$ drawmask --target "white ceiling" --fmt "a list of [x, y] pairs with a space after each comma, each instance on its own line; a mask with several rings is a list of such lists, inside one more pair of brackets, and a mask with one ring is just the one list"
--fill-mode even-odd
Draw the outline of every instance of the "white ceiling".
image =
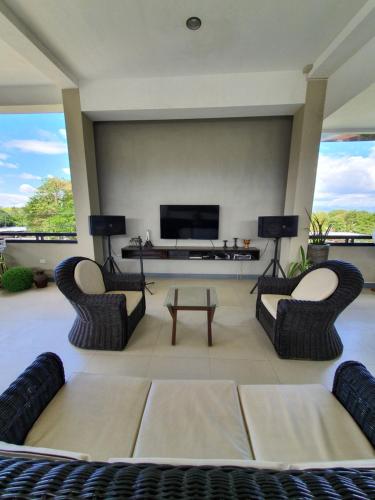
[[51, 84], [50, 80], [40, 72], [31, 64], [22, 57], [13, 49], [0, 39], [0, 86], [22, 86], [26, 84], [29, 85], [40, 85]]
[[[140, 119], [187, 118], [292, 114], [304, 103], [306, 83], [302, 70], [307, 64], [314, 64], [308, 78], [329, 78], [325, 110], [326, 118], [324, 124], [326, 129], [373, 129], [375, 102], [375, 67], [372, 63], [375, 44], [375, 0], [0, 0], [0, 112], [9, 112], [17, 106], [54, 106], [61, 102], [61, 89], [80, 87], [81, 109], [93, 119]], [[200, 16], [203, 25], [199, 31], [189, 31], [184, 24], [189, 16]]]
[[[15, 14], [62, 63], [80, 79], [98, 79], [230, 73], [238, 73], [258, 71], [301, 70], [307, 64], [313, 62], [363, 5], [366, 0], [19, 0], [6, 0], [5, 3]], [[202, 19], [202, 27], [198, 32], [189, 31], [185, 26], [186, 19], [194, 14]]]
[[375, 83], [366, 89], [366, 90], [349, 101], [343, 106], [324, 120], [324, 131], [333, 131], [368, 132], [375, 133]]

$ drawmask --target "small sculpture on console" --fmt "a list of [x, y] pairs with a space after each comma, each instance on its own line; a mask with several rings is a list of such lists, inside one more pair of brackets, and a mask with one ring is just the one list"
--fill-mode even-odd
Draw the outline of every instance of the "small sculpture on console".
[[153, 247], [153, 243], [152, 243], [150, 234], [151, 232], [152, 231], [148, 230], [146, 232], [146, 239], [144, 245], [144, 247]]
[[243, 244], [245, 249], [249, 249], [250, 247], [251, 240], [249, 239], [243, 239]]
[[233, 238], [234, 242], [233, 248], [236, 249], [238, 249], [239, 248], [237, 243], [238, 237], [234, 237], [236, 238]]
[[224, 245], [223, 248], [226, 249], [227, 248], [227, 244], [228, 240], [223, 240]]

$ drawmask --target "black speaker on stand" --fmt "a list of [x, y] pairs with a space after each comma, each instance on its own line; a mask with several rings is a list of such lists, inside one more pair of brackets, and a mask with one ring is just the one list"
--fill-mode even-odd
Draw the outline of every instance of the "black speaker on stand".
[[112, 255], [111, 240], [111, 236], [116, 235], [126, 235], [126, 221], [125, 216], [100, 216], [90, 215], [89, 220], [90, 234], [94, 236], [100, 236], [107, 237], [108, 255], [103, 267], [107, 267], [109, 272], [113, 273], [117, 272], [121, 274], [121, 270], [119, 268]]
[[[262, 275], [264, 277], [272, 266], [272, 277], [276, 277], [279, 269], [285, 279], [286, 275], [279, 261], [279, 247], [280, 239], [284, 237], [294, 237], [298, 235], [298, 216], [292, 215], [294, 216], [268, 216], [258, 217], [258, 236], [264, 238], [273, 238], [275, 241], [274, 255]], [[249, 293], [252, 294], [258, 286], [257, 282]]]

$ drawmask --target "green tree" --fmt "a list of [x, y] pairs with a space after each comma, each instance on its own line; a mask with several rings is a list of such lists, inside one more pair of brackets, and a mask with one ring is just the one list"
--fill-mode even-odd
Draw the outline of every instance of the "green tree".
[[320, 220], [325, 220], [325, 230], [328, 225], [332, 225], [331, 231], [336, 232], [351, 232], [363, 234], [372, 234], [375, 228], [375, 212], [348, 210], [333, 210], [329, 212], [316, 212], [316, 214]]
[[54, 177], [45, 181], [37, 190], [25, 206], [24, 211], [26, 224], [28, 231], [43, 232], [76, 232], [74, 206], [71, 182], [62, 179]]
[[24, 221], [24, 211], [23, 207], [4, 207], [0, 209], [0, 227], [24, 226], [25, 222]]

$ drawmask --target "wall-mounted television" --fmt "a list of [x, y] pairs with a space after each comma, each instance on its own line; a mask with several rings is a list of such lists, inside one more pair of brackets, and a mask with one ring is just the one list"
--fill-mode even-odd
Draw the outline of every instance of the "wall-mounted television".
[[219, 227], [219, 205], [160, 205], [160, 231], [161, 239], [190, 239], [213, 240], [218, 239]]

